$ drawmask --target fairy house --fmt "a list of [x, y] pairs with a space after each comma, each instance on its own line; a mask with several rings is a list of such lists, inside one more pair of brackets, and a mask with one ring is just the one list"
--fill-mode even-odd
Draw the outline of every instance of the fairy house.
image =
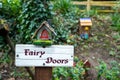
[[83, 37], [86, 38], [84, 37], [88, 38], [90, 34], [90, 31], [92, 24], [91, 18], [80, 18], [79, 21], [80, 22], [79, 25], [80, 26], [79, 29], [80, 35], [82, 39]]
[[52, 38], [52, 33], [56, 35], [56, 34], [53, 28], [49, 25], [47, 21], [44, 21], [40, 26], [35, 32], [32, 38], [36, 38], [35, 37], [39, 40], [39, 39], [42, 40], [51, 40]]

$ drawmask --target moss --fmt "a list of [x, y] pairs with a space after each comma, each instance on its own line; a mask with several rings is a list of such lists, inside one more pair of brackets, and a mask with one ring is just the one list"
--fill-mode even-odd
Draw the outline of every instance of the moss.
[[50, 46], [52, 45], [53, 41], [49, 40], [34, 40], [33, 43], [34, 45], [38, 45], [43, 47]]

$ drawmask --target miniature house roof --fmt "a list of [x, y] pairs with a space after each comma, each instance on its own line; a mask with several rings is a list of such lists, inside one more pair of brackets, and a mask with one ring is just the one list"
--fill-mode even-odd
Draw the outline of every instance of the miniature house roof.
[[92, 23], [91, 18], [80, 18], [80, 26], [92, 26]]
[[33, 36], [32, 35], [32, 39], [37, 35], [41, 28], [42, 29], [44, 27], [45, 27], [55, 34], [56, 35], [57, 35], [54, 30], [48, 23], [47, 21], [44, 21], [40, 26], [35, 32]]

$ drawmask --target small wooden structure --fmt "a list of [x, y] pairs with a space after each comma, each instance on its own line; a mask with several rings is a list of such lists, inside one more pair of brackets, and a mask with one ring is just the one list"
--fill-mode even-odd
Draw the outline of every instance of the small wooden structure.
[[79, 32], [80, 30], [80, 37], [83, 38], [88, 39], [90, 34], [90, 31], [92, 24], [91, 18], [80, 18], [79, 22], [80, 22], [79, 26], [80, 24]]
[[53, 28], [49, 25], [47, 21], [44, 21], [40, 26], [35, 32], [32, 38], [34, 38], [36, 35], [37, 39], [46, 40], [51, 40], [52, 38], [52, 34], [53, 32], [56, 36], [56, 34]]
[[[47, 45], [51, 45], [52, 43], [52, 34], [53, 32], [56, 36], [56, 34], [54, 30], [49, 24], [47, 21], [44, 21], [40, 26], [35, 32], [33, 36], [32, 35], [32, 39], [36, 37], [38, 39], [34, 41], [33, 44], [38, 45], [45, 47]], [[48, 80], [52, 79], [52, 67], [35, 67], [35, 78], [33, 79], [38, 80]]]

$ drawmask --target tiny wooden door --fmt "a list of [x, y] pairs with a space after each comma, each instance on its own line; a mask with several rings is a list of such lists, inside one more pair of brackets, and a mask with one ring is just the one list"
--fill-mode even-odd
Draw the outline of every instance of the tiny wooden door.
[[41, 32], [40, 39], [49, 39], [49, 32], [45, 29]]

